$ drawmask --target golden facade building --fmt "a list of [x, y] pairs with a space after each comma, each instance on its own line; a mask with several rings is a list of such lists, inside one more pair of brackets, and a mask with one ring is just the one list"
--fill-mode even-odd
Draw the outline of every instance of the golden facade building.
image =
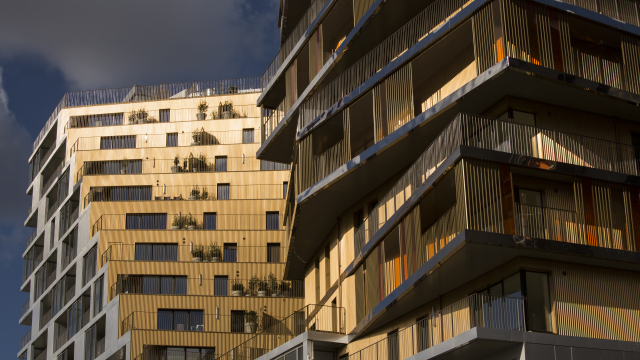
[[66, 93], [34, 143], [27, 194], [33, 199], [25, 225], [35, 229], [26, 242], [22, 291], [29, 293], [29, 301], [23, 305], [21, 323], [32, 327], [21, 341], [20, 360], [167, 359], [213, 359], [304, 306], [304, 281], [282, 280], [286, 257], [283, 218], [289, 178], [289, 165], [255, 159], [260, 140], [260, 109], [255, 105], [261, 91], [260, 78], [249, 78]]
[[281, 0], [280, 9], [281, 48], [261, 79], [264, 90], [256, 102], [263, 110], [259, 159], [292, 165], [284, 217], [287, 256], [283, 279], [305, 281], [305, 308], [223, 355], [224, 359], [311, 359], [640, 359], [640, 99], [640, 32], [639, 3], [632, 0], [551, 1], [547, 0]]

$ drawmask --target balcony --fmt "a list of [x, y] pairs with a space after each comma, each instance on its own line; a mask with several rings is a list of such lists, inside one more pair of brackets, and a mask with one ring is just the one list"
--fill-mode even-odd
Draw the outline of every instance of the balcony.
[[20, 345], [20, 349], [22, 349], [30, 342], [31, 338], [31, 330], [29, 330], [21, 339]]
[[[214, 253], [209, 246], [201, 250], [198, 250], [198, 245], [193, 246], [189, 245], [176, 245], [176, 243], [140, 243], [136, 244], [111, 244], [102, 255], [102, 266], [109, 261], [161, 261], [184, 262], [212, 262], [235, 263], [284, 263], [286, 253], [284, 249], [279, 246], [251, 246], [223, 245], [217, 246], [218, 250], [218, 256], [214, 259]], [[194, 250], [201, 251], [202, 255], [194, 256]]]
[[194, 359], [203, 360], [216, 360], [215, 348], [204, 348], [200, 349], [196, 348], [192, 348], [181, 350], [177, 348], [162, 348], [147, 346], [142, 353], [135, 358], [135, 360], [145, 360], [168, 359], [186, 359], [190, 360]]
[[33, 230], [33, 231], [26, 240], [26, 248], [28, 249], [30, 244], [36, 239], [37, 233], [37, 228]]
[[237, 346], [231, 350], [217, 358], [219, 360], [232, 360], [240, 358], [247, 360], [253, 360], [284, 344], [298, 336], [308, 331], [314, 331], [332, 334], [346, 334], [345, 324], [346, 314], [344, 308], [339, 307], [316, 305], [311, 304], [304, 307], [278, 322], [273, 324], [269, 327], [265, 327], [257, 335]]
[[23, 317], [29, 312], [31, 305], [30, 300], [27, 300], [22, 306], [22, 310], [21, 317]]

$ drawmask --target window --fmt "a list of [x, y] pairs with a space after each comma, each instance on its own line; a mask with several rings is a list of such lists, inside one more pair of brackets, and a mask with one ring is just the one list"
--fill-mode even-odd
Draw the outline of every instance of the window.
[[159, 122], [163, 123], [164, 122], [170, 122], [170, 109], [160, 109], [159, 112]]
[[178, 133], [167, 133], [166, 144], [167, 147], [174, 147], [178, 146]]
[[260, 170], [262, 171], [283, 170], [290, 170], [290, 164], [288, 164], [273, 162], [269, 161], [261, 160], [260, 166]]
[[526, 285], [525, 289], [527, 317], [527, 325], [529, 330], [536, 331], [552, 331], [551, 322], [551, 314], [549, 290], [548, 278], [548, 274], [535, 272], [526, 271], [525, 274], [525, 281]]
[[218, 184], [217, 187], [217, 199], [220, 200], [229, 200], [230, 198], [230, 185], [228, 184]]
[[231, 321], [230, 327], [232, 333], [244, 333], [245, 331], [245, 322], [244, 315], [245, 315], [244, 311], [231, 311], [230, 321]]
[[85, 360], [94, 360], [96, 357], [95, 346], [96, 348], [96, 341], [97, 329], [95, 325], [85, 332]]
[[208, 230], [216, 230], [217, 226], [217, 214], [215, 213], [204, 213], [203, 216], [203, 229]]
[[157, 329], [160, 330], [194, 331], [204, 331], [203, 312], [202, 310], [158, 310], [157, 317]]
[[126, 214], [126, 229], [146, 230], [151, 229], [155, 229], [162, 230], [167, 229], [167, 214]]
[[243, 143], [247, 144], [254, 143], [254, 129], [243, 129]]
[[89, 201], [147, 201], [152, 200], [152, 186], [115, 186], [113, 187], [91, 187], [89, 197]]
[[117, 149], [136, 148], [136, 135], [126, 135], [122, 136], [111, 136], [101, 137], [100, 145], [100, 149]]
[[228, 291], [229, 287], [228, 282], [228, 276], [214, 276], [214, 295], [219, 296], [228, 296]]
[[225, 156], [216, 156], [215, 159], [215, 171], [218, 172], [226, 172], [227, 170], [227, 157]]
[[516, 225], [518, 229], [518, 235], [522, 235], [534, 238], [546, 238], [544, 223], [543, 204], [543, 197], [542, 192], [533, 190], [521, 189], [515, 189], [516, 197]]
[[70, 338], [78, 332], [82, 327], [82, 298], [71, 305], [67, 313], [68, 327], [68, 333]]
[[166, 294], [187, 295], [187, 276], [144, 276], [122, 275], [118, 275], [118, 293], [145, 294]]
[[271, 244], [267, 244], [267, 262], [270, 263], [279, 263], [281, 262], [280, 251], [280, 243], [269, 243]]
[[267, 212], [266, 215], [266, 230], [278, 230], [280, 229], [279, 222], [279, 212]]
[[215, 348], [185, 348], [169, 347], [165, 349], [150, 349], [151, 351], [148, 355], [141, 357], [144, 359], [153, 359], [166, 350], [166, 356], [160, 355], [160, 358], [164, 359], [175, 360], [216, 360]]
[[123, 160], [101, 161], [88, 161], [84, 163], [84, 168], [83, 175], [92, 175], [103, 174], [108, 175], [117, 174], [121, 174], [123, 169], [126, 174], [142, 174], [142, 159], [130, 159], [125, 161]]
[[94, 283], [93, 300], [93, 314], [94, 318], [98, 313], [100, 313], [103, 307], [103, 298], [104, 280], [104, 276], [102, 276]]
[[283, 182], [283, 197], [285, 200], [287, 196], [288, 186], [288, 182]]
[[223, 262], [237, 262], [237, 244], [235, 243], [225, 243], [223, 247]]
[[134, 259], [138, 261], [178, 261], [178, 244], [147, 244], [135, 243], [135, 255]]
[[88, 251], [83, 260], [83, 286], [87, 284], [90, 279], [94, 277], [96, 272], [97, 250], [95, 246], [90, 250]]

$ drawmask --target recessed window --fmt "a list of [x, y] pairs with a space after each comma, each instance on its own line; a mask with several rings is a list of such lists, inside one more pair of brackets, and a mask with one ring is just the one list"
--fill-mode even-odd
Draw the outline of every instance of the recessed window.
[[149, 229], [163, 230], [167, 229], [167, 214], [155, 214], [126, 214], [126, 229], [129, 230], [151, 230]]
[[204, 314], [202, 310], [158, 310], [157, 317], [157, 330], [190, 331], [204, 331]]
[[230, 184], [218, 184], [217, 187], [217, 199], [220, 200], [229, 200], [230, 198]]
[[215, 171], [218, 172], [226, 172], [227, 170], [227, 157], [225, 156], [216, 156], [215, 159]]
[[243, 143], [248, 144], [254, 143], [254, 129], [243, 129]]
[[167, 147], [177, 147], [178, 145], [178, 133], [167, 133], [166, 144]]
[[135, 260], [140, 261], [178, 261], [178, 244], [157, 244], [135, 243]]
[[170, 109], [160, 109], [159, 112], [159, 122], [163, 123], [166, 122], [170, 122]]
[[266, 215], [266, 230], [278, 230], [280, 229], [279, 222], [279, 212], [267, 212]]

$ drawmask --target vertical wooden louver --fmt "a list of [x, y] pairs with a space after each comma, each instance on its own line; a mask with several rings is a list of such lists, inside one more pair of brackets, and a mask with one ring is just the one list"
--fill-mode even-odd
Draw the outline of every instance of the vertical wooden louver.
[[524, 0], [501, 0], [502, 10], [502, 19], [506, 56], [511, 57], [525, 61], [531, 61], [530, 54], [530, 48], [527, 21], [526, 8]]
[[371, 6], [375, 0], [353, 0], [354, 26], [358, 25], [357, 24]]
[[480, 74], [496, 63], [496, 48], [494, 42], [493, 25], [492, 6], [485, 6], [472, 16], [473, 35], [474, 51], [477, 69], [477, 74]]
[[392, 133], [407, 122], [413, 118], [413, 97], [412, 80], [411, 63], [409, 63], [387, 78], [386, 82], [387, 116], [388, 132]]
[[621, 42], [623, 65], [623, 82], [624, 80], [626, 90], [640, 95], [640, 44], [637, 37], [622, 33]]

